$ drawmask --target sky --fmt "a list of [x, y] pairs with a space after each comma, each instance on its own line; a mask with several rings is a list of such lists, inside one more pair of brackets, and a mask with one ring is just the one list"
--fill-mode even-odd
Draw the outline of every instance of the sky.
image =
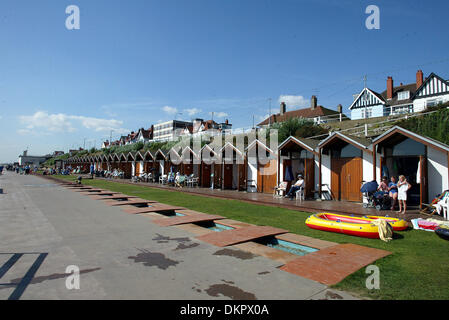
[[[15, 162], [25, 149], [34, 156], [81, 147], [100, 147], [102, 141], [164, 121], [173, 120], [210, 119], [214, 111], [214, 120], [221, 122], [228, 118], [234, 128], [251, 127], [264, 119], [270, 112], [279, 112], [279, 102], [286, 101], [289, 110], [309, 107], [312, 94], [318, 96], [318, 104], [334, 110], [341, 103], [346, 112], [356, 93], [363, 89], [363, 76], [367, 76], [367, 86], [380, 93], [385, 90], [387, 77], [392, 76], [396, 84], [414, 82], [416, 71], [421, 68], [426, 76], [433, 72], [449, 80], [448, 2], [404, 0], [390, 1], [306, 0], [76, 0], [1, 0], [0, 5], [0, 162]], [[368, 29], [365, 22], [370, 15], [364, 12], [369, 5], [376, 5], [380, 12], [380, 29]], [[70, 15], [65, 9], [75, 4], [80, 10], [79, 29], [67, 30], [66, 21]]]

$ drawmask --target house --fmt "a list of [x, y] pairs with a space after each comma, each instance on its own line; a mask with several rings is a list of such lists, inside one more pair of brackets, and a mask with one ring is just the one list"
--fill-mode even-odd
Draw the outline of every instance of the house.
[[449, 101], [449, 80], [445, 80], [432, 72], [423, 82], [422, 79], [422, 71], [421, 76], [419, 83], [417, 80], [417, 86], [418, 88], [412, 96], [414, 112], [419, 112], [424, 110], [428, 107], [432, 107]]
[[316, 123], [320, 123], [324, 122], [326, 118], [331, 118], [341, 120], [348, 119], [342, 112], [342, 106], [340, 105], [338, 106], [336, 111], [329, 109], [317, 104], [317, 97], [312, 95], [311, 102], [311, 106], [308, 108], [304, 108], [290, 111], [286, 111], [286, 105], [283, 101], [280, 105], [280, 112], [276, 114], [272, 115], [263, 121], [258, 124], [259, 127], [266, 127], [275, 123], [283, 122], [291, 118], [306, 118], [312, 120]]
[[386, 91], [379, 93], [369, 88], [364, 88], [355, 98], [349, 108], [351, 112], [351, 119], [354, 120], [388, 116], [424, 111], [427, 107], [432, 106], [449, 101], [449, 82], [432, 73], [424, 81], [422, 70], [418, 70], [416, 74], [416, 82], [404, 85], [402, 83], [398, 86], [394, 86], [394, 80], [390, 75], [387, 79]]
[[135, 142], [141, 142], [145, 143], [149, 142], [153, 140], [153, 131], [154, 127], [153, 125], [147, 130], [146, 130], [143, 128], [141, 128], [137, 131], [135, 139]]

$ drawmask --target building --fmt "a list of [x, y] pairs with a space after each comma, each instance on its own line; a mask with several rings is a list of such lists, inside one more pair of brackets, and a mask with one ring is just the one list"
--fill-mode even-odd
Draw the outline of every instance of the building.
[[176, 120], [171, 120], [166, 122], [165, 122], [154, 125], [153, 140], [158, 142], [165, 141], [172, 141], [177, 139], [184, 131], [190, 124], [191, 127], [192, 123], [188, 122]]
[[311, 102], [311, 106], [308, 108], [304, 108], [290, 111], [286, 111], [286, 105], [283, 101], [280, 105], [280, 112], [276, 114], [272, 115], [263, 121], [258, 124], [259, 127], [265, 127], [277, 123], [283, 122], [291, 118], [306, 118], [312, 120], [316, 123], [321, 123], [329, 121], [330, 119], [335, 120], [343, 120], [348, 118], [342, 113], [342, 107], [340, 104], [337, 108], [337, 110], [333, 110], [329, 109], [317, 104], [317, 97], [312, 95]]
[[427, 107], [434, 106], [449, 101], [449, 82], [432, 73], [424, 80], [422, 70], [418, 70], [416, 74], [416, 82], [404, 85], [402, 83], [398, 86], [394, 86], [394, 81], [391, 76], [387, 78], [386, 90], [381, 93], [379, 93], [369, 88], [364, 88], [359, 94], [354, 96], [354, 100], [349, 107], [351, 114], [351, 119], [354, 120], [389, 116], [424, 111]]
[[52, 155], [35, 156], [29, 155], [27, 149], [25, 152], [24, 150], [22, 155], [19, 155], [19, 159], [18, 162], [20, 166], [30, 165], [31, 166], [39, 166], [46, 161], [51, 158], [52, 158]]

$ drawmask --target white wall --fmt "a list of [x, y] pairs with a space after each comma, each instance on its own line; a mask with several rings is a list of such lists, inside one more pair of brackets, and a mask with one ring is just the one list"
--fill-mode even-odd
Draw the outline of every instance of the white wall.
[[373, 163], [372, 158], [373, 158], [372, 154], [369, 153], [365, 151], [363, 151], [362, 160], [362, 177], [363, 181], [368, 182], [373, 180]]
[[331, 186], [331, 163], [330, 156], [328, 155], [322, 154], [322, 184], [328, 184], [330, 188]]
[[251, 158], [248, 158], [247, 178], [247, 180], [254, 180], [257, 186], [258, 181], [257, 183], [257, 158], [253, 157], [249, 157]]
[[449, 94], [444, 94], [446, 95], [428, 97], [422, 98], [415, 98], [413, 102], [414, 110], [414, 112], [420, 112], [426, 109], [427, 105], [427, 101], [432, 100], [436, 100], [439, 102], [443, 103], [449, 101]]
[[436, 195], [441, 193], [445, 190], [449, 189], [448, 176], [448, 158], [447, 154], [429, 147], [428, 148], [428, 177], [429, 201], [431, 201]]

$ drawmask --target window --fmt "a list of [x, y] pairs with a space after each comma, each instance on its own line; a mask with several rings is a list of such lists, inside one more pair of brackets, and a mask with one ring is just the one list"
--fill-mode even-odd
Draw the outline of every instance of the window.
[[398, 92], [398, 98], [399, 102], [400, 100], [404, 100], [409, 99], [410, 95], [410, 91], [400, 91], [402, 92]]
[[[372, 107], [368, 107], [370, 108], [363, 108], [361, 109], [362, 119], [367, 118], [371, 118], [372, 116]], [[365, 113], [366, 111], [366, 115]]]

